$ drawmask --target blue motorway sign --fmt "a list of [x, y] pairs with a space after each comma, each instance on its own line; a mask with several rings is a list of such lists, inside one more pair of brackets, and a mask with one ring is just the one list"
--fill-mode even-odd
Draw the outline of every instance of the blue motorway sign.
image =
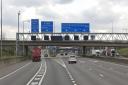
[[41, 24], [41, 32], [53, 32], [53, 21], [42, 21]]
[[62, 23], [61, 26], [61, 31], [64, 32], [90, 32], [90, 24], [88, 23]]
[[32, 34], [34, 32], [39, 32], [39, 19], [31, 19], [31, 30]]

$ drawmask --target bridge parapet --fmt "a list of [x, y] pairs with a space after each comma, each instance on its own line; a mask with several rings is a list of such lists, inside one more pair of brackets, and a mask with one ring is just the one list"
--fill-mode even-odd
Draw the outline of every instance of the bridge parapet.
[[[128, 33], [18, 33], [20, 34], [17, 33], [18, 36], [19, 34], [19, 40], [23, 40], [30, 41], [31, 40], [31, 36], [36, 36], [37, 41], [40, 40], [40, 41], [44, 41], [45, 40], [44, 37], [45, 36], [47, 35], [49, 38], [49, 40], [51, 40], [51, 36], [62, 36], [64, 41], [64, 37], [68, 35], [70, 37], [70, 41], [74, 41], [74, 36], [78, 36], [80, 38], [77, 40], [82, 41], [88, 40], [99, 41], [128, 41]], [[87, 36], [87, 39], [84, 39], [84, 36]]]

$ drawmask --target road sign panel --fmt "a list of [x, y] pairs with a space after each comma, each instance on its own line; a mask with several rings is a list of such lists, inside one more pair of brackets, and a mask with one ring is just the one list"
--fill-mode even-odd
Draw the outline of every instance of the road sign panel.
[[31, 30], [32, 34], [34, 32], [39, 32], [39, 19], [31, 19]]
[[61, 31], [64, 32], [90, 32], [90, 27], [89, 23], [62, 23], [61, 26]]
[[41, 32], [53, 32], [53, 21], [42, 21], [41, 24]]

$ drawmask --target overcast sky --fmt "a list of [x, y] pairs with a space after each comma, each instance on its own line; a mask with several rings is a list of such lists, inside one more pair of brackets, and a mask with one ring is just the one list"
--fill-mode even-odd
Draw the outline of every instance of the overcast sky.
[[[128, 29], [128, 0], [3, 0], [3, 31], [8, 38], [15, 38], [15, 34], [17, 31], [17, 14], [19, 10], [21, 11], [20, 20], [20, 32], [22, 32], [22, 25], [23, 21], [29, 20], [33, 18], [37, 18], [41, 20], [51, 20], [55, 22], [55, 30], [56, 32], [60, 32], [61, 28], [60, 27], [60, 23], [63, 22], [75, 22], [90, 23], [90, 28], [91, 32], [112, 32], [112, 25], [113, 23], [114, 32], [127, 32], [123, 29]], [[29, 29], [30, 31], [29, 23], [26, 22], [25, 25], [25, 30], [27, 33]]]

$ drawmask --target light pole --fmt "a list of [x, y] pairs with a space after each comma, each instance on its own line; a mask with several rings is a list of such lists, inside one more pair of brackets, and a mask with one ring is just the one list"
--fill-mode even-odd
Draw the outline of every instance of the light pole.
[[1, 1], [1, 57], [0, 60], [2, 57], [2, 0]]
[[[23, 35], [23, 57], [24, 55], [24, 33]], [[23, 34], [24, 32], [24, 20], [23, 22]]]
[[18, 13], [18, 33], [16, 33], [16, 56], [18, 56], [18, 47], [19, 35], [19, 22], [20, 14], [20, 10]]
[[20, 10], [18, 13], [18, 41], [19, 39], [19, 24], [20, 14]]

